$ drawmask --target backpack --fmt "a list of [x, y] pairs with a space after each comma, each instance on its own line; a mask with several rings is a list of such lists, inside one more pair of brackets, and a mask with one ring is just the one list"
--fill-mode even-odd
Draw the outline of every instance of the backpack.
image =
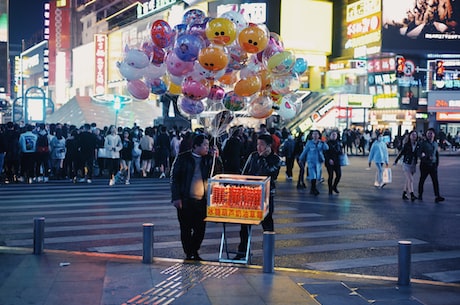
[[49, 152], [49, 148], [48, 137], [47, 135], [39, 135], [36, 144], [36, 151], [39, 153], [45, 153]]

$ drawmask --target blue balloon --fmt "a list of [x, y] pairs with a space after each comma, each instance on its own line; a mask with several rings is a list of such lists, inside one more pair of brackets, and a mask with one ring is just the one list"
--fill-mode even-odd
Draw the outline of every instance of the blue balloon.
[[174, 51], [178, 58], [183, 61], [187, 62], [191, 62], [195, 61], [198, 57], [199, 52], [204, 46], [204, 41], [200, 37], [193, 35], [185, 34], [178, 37], [175, 44]]
[[151, 90], [151, 93], [158, 95], [160, 95], [166, 93], [167, 89], [167, 85], [166, 84], [162, 79], [158, 78], [154, 79], [149, 81], [149, 82]]
[[299, 74], [299, 75], [304, 73], [307, 69], [307, 62], [303, 59], [305, 58], [296, 58], [295, 65], [294, 63], [293, 71]]

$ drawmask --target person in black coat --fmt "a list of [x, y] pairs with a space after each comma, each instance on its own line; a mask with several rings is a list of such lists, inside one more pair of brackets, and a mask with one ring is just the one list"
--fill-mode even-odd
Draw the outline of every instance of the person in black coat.
[[435, 197], [435, 202], [437, 203], [441, 202], [446, 199], [440, 195], [440, 192], [438, 176], [439, 156], [439, 147], [437, 142], [435, 139], [435, 132], [434, 128], [430, 128], [425, 132], [426, 140], [422, 141], [419, 146], [418, 151], [418, 156], [420, 159], [420, 177], [418, 187], [418, 199], [423, 200], [424, 183], [429, 174], [432, 181]]
[[221, 173], [222, 167], [220, 160], [217, 156], [217, 151], [212, 154], [209, 153], [209, 141], [204, 134], [199, 134], [194, 136], [192, 143], [192, 149], [181, 153], [177, 156], [173, 163], [170, 176], [172, 203], [176, 207], [178, 219], [180, 226], [182, 246], [188, 260], [202, 260], [198, 253], [205, 235], [206, 223], [203, 219], [206, 217], [207, 197], [207, 179], [214, 175], [212, 171], [214, 168], [216, 173]]
[[[328, 174], [328, 183], [329, 195], [332, 195], [332, 192], [339, 193], [337, 187], [342, 175], [340, 161], [340, 156], [342, 153], [342, 147], [341, 142], [338, 138], [338, 132], [334, 130], [330, 132], [329, 138], [327, 142], [329, 149], [324, 152], [325, 160], [325, 164]], [[333, 177], [335, 173], [335, 178]]]
[[[274, 231], [274, 224], [272, 215], [274, 211], [274, 198], [276, 187], [275, 182], [279, 174], [281, 163], [280, 157], [273, 152], [271, 148], [272, 142], [273, 141], [271, 136], [266, 134], [260, 134], [257, 139], [257, 151], [250, 154], [242, 172], [243, 175], [264, 176], [270, 177], [270, 185], [269, 208], [268, 213], [261, 224], [264, 231]], [[240, 243], [238, 247], [238, 252], [234, 259], [236, 260], [240, 260], [245, 257], [248, 242], [249, 232], [249, 225], [241, 225], [240, 236]]]
[[240, 137], [241, 135], [241, 129], [238, 127], [233, 130], [233, 132], [230, 137], [226, 141], [222, 154], [222, 159], [224, 167], [224, 172], [228, 174], [239, 174], [241, 171], [241, 160], [244, 154], [244, 150], [243, 143]]
[[418, 157], [417, 153], [418, 153], [419, 146], [418, 135], [417, 131], [413, 130], [404, 137], [402, 144], [401, 150], [395, 160], [394, 163], [395, 166], [400, 158], [404, 159], [403, 160], [402, 168], [406, 179], [403, 188], [402, 200], [409, 200], [408, 193], [411, 197], [411, 201], [415, 201], [417, 198], [414, 193], [414, 177], [416, 170], [416, 166]]

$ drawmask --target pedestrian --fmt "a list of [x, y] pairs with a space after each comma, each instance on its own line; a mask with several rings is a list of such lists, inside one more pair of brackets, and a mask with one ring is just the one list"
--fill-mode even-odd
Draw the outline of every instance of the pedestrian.
[[409, 200], [408, 194], [412, 202], [417, 198], [414, 193], [414, 176], [416, 171], [416, 167], [418, 156], [417, 157], [419, 146], [418, 135], [417, 131], [413, 130], [405, 136], [402, 142], [402, 147], [399, 153], [394, 162], [394, 165], [397, 165], [398, 161], [402, 158], [402, 168], [405, 178], [405, 182], [403, 188], [402, 200]]
[[327, 144], [321, 140], [321, 134], [319, 130], [313, 130], [311, 133], [311, 139], [307, 141], [303, 151], [299, 158], [299, 162], [304, 166], [307, 165], [308, 172], [307, 175], [310, 181], [311, 185], [310, 193], [316, 196], [320, 194], [317, 188], [317, 181], [320, 181], [322, 172], [322, 165], [325, 159], [324, 156], [324, 152], [329, 148]]
[[286, 176], [287, 180], [292, 180], [293, 178], [293, 170], [295, 159], [296, 159], [295, 150], [296, 143], [293, 136], [289, 134], [282, 144], [282, 151], [285, 158], [286, 172]]
[[141, 159], [142, 177], [148, 177], [146, 176], [150, 173], [152, 166], [152, 162], [154, 158], [154, 153], [155, 149], [154, 144], [154, 137], [153, 139], [154, 132], [152, 127], [147, 127], [144, 134], [141, 138], [139, 144], [140, 147], [142, 151], [141, 154]]
[[343, 154], [342, 150], [342, 146], [340, 140], [338, 140], [338, 131], [334, 130], [330, 132], [328, 141], [326, 142], [328, 146], [328, 150], [324, 151], [325, 160], [325, 164], [328, 174], [328, 191], [329, 195], [332, 195], [332, 192], [339, 193], [339, 191], [337, 187], [342, 175], [340, 160], [340, 156]]
[[21, 176], [24, 180], [30, 184], [32, 183], [35, 176], [36, 149], [37, 135], [32, 131], [36, 128], [32, 125], [29, 124], [25, 126], [26, 132], [22, 133], [19, 138], [19, 144], [21, 156]]
[[223, 163], [224, 169], [225, 174], [241, 174], [241, 161], [244, 155], [244, 149], [241, 137], [242, 129], [236, 126], [232, 131], [230, 138], [227, 139], [221, 155]]
[[6, 178], [9, 183], [14, 183], [18, 182], [19, 175], [20, 161], [20, 157], [19, 138], [20, 134], [18, 130], [18, 125], [11, 122], [7, 122], [6, 127], [5, 135], [7, 147], [4, 162], [4, 167]]
[[374, 162], [376, 166], [377, 170], [376, 175], [376, 180], [374, 184], [377, 187], [382, 188], [386, 185], [383, 181], [383, 170], [384, 172], [383, 163], [388, 167], [389, 159], [388, 149], [386, 143], [383, 142], [383, 134], [379, 133], [376, 139], [373, 143], [370, 150], [368, 158], [368, 164], [370, 169], [371, 163]]
[[59, 180], [64, 178], [64, 160], [66, 156], [66, 140], [63, 136], [61, 127], [55, 130], [55, 136], [51, 139], [50, 143], [51, 155], [51, 172], [53, 178]]
[[[261, 223], [264, 231], [274, 232], [274, 227], [273, 215], [274, 211], [274, 197], [276, 189], [275, 181], [277, 180], [281, 165], [281, 158], [273, 152], [271, 146], [272, 148], [273, 137], [269, 134], [260, 134], [257, 139], [257, 150], [249, 155], [242, 172], [243, 175], [264, 176], [270, 177], [270, 185], [269, 210], [266, 216]], [[234, 258], [236, 260], [240, 260], [246, 256], [249, 234], [249, 225], [242, 224], [240, 231], [240, 241], [237, 254]]]
[[132, 161], [133, 157], [133, 152], [134, 144], [130, 137], [130, 132], [127, 128], [123, 132], [122, 144], [122, 148], [120, 152], [120, 171], [125, 180], [125, 184], [128, 185], [130, 184], [131, 168]]
[[418, 156], [420, 159], [420, 178], [418, 186], [418, 199], [423, 200], [424, 183], [429, 174], [432, 181], [435, 197], [435, 202], [437, 203], [441, 202], [446, 199], [440, 195], [438, 175], [439, 155], [439, 148], [438, 144], [435, 139], [435, 132], [434, 128], [430, 128], [425, 132], [426, 140], [421, 142], [418, 151]]
[[295, 141], [295, 147], [294, 152], [296, 161], [299, 167], [299, 172], [297, 185], [297, 189], [306, 189], [306, 186], [304, 178], [305, 176], [305, 167], [302, 163], [301, 165], [299, 158], [304, 148], [304, 138], [303, 140], [304, 134], [305, 133], [301, 132], [296, 136]]
[[160, 127], [160, 131], [156, 138], [156, 148], [157, 166], [158, 164], [160, 170], [160, 174], [159, 178], [162, 179], [166, 177], [166, 171], [169, 166], [169, 162], [168, 160], [170, 153], [170, 138], [167, 132], [167, 127], [163, 125]]
[[37, 183], [39, 181], [48, 182], [49, 178], [50, 164], [50, 146], [49, 135], [44, 123], [38, 125], [37, 129], [38, 131], [38, 136], [36, 144], [35, 169]]
[[171, 186], [171, 199], [173, 204], [177, 210], [177, 215], [180, 226], [180, 233], [182, 246], [187, 260], [202, 260], [198, 253], [205, 235], [206, 223], [204, 220], [206, 216], [207, 198], [207, 179], [211, 177], [214, 173], [211, 172], [214, 164], [216, 173], [220, 173], [222, 169], [220, 159], [215, 155], [210, 154], [209, 145], [209, 141], [204, 134], [195, 134], [192, 140], [192, 149], [179, 154], [175, 159], [173, 163], [170, 176]]
[[78, 170], [80, 177], [79, 182], [83, 182], [92, 183], [93, 175], [94, 161], [97, 155], [97, 138], [95, 134], [91, 131], [91, 125], [86, 122], [83, 126], [83, 130], [78, 134], [77, 138], [78, 150], [78, 154], [77, 158], [79, 161]]
[[107, 156], [107, 165], [109, 173], [110, 180], [109, 181], [109, 185], [112, 186], [115, 184], [115, 176], [118, 172], [120, 168], [120, 152], [123, 147], [121, 139], [117, 132], [117, 128], [112, 124], [109, 129], [109, 134], [105, 138], [105, 142], [104, 146], [106, 150]]

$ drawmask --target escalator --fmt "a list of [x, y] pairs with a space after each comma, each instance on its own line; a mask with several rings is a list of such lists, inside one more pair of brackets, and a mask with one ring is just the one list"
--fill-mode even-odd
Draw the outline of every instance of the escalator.
[[310, 92], [309, 94], [298, 97], [302, 99], [302, 109], [300, 113], [292, 120], [285, 125], [293, 134], [297, 134], [301, 132], [305, 132], [312, 128], [313, 124], [321, 119], [321, 118], [329, 109], [333, 107], [334, 100], [334, 96], [318, 92]]

